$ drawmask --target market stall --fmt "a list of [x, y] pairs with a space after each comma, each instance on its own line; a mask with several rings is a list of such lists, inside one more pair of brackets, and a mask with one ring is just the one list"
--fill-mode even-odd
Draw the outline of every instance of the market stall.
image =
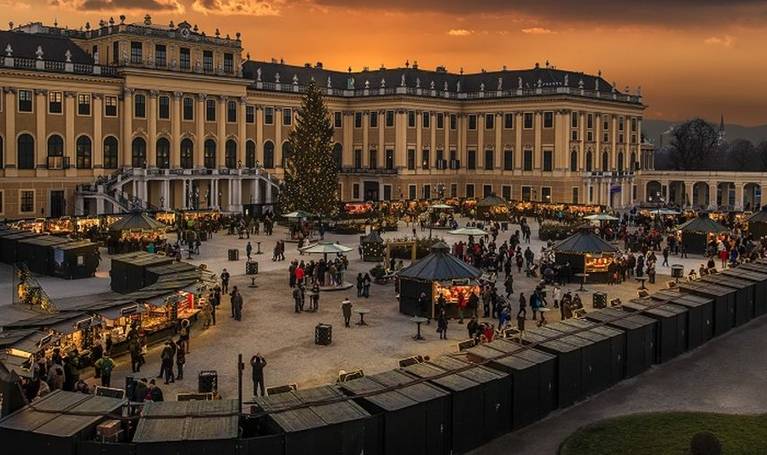
[[17, 253], [19, 242], [24, 240], [41, 236], [44, 234], [28, 231], [24, 231], [15, 229], [11, 229], [3, 232], [0, 236], [0, 259], [7, 264], [15, 264], [17, 261]]
[[151, 254], [141, 251], [129, 253], [113, 257], [111, 261], [111, 268], [110, 273], [112, 290], [121, 293], [127, 293], [138, 290], [147, 285], [146, 271], [148, 268], [166, 265], [173, 263], [174, 259], [170, 257], [158, 254]]
[[[454, 318], [460, 316], [458, 306], [459, 300], [467, 303], [469, 295], [473, 292], [479, 295], [480, 290], [477, 280], [482, 275], [481, 271], [450, 254], [450, 249], [445, 243], [439, 242], [431, 247], [431, 254], [398, 272], [400, 295], [400, 312], [409, 315], [414, 315], [432, 318], [436, 317], [434, 305], [441, 294], [447, 301], [446, 313], [448, 317]], [[423, 291], [431, 303], [428, 308], [420, 308], [418, 300]]]
[[560, 267], [569, 263], [573, 274], [587, 274], [589, 282], [603, 283], [608, 281], [609, 277], [608, 271], [613, 263], [618, 249], [595, 234], [589, 229], [582, 229], [554, 246], [555, 261]]
[[719, 233], [729, 232], [728, 228], [712, 220], [706, 212], [701, 212], [698, 216], [679, 226], [678, 230], [680, 234], [683, 247], [687, 253], [696, 254], [705, 254], [709, 243], [714, 240]]
[[767, 236], [767, 205], [762, 207], [759, 211], [755, 213], [750, 217], [748, 219], [748, 229], [749, 233], [753, 236], [754, 240], [758, 240], [763, 237]]
[[476, 217], [478, 220], [489, 221], [508, 221], [509, 217], [509, 207], [507, 201], [500, 197], [494, 194], [490, 194], [476, 204]]
[[123, 253], [133, 251], [143, 250], [151, 243], [156, 247], [165, 241], [165, 233], [167, 229], [166, 225], [152, 218], [144, 212], [138, 211], [134, 211], [124, 216], [119, 220], [113, 223], [109, 227], [110, 234], [107, 245], [110, 254]]
[[49, 359], [52, 354], [53, 349], [58, 348], [62, 355], [76, 350], [79, 354], [80, 362], [79, 367], [83, 368], [92, 365], [97, 359], [93, 358], [91, 349], [101, 338], [101, 330], [100, 321], [82, 311], [73, 311], [38, 315], [25, 319], [4, 325], [2, 330], [9, 331], [34, 329], [40, 333], [40, 346], [46, 347], [42, 353]]
[[98, 250], [98, 245], [88, 240], [78, 240], [56, 245], [51, 248], [52, 264], [52, 271], [51, 275], [63, 278], [70, 279], [86, 278], [94, 276], [100, 262]]
[[453, 216], [454, 206], [443, 203], [433, 204], [429, 209], [429, 225], [430, 229], [453, 229], [457, 224]]
[[362, 260], [366, 262], [379, 262], [384, 259], [386, 247], [385, 246], [384, 241], [379, 232], [375, 230], [371, 230], [371, 232], [367, 235], [360, 237], [360, 245], [362, 256]]

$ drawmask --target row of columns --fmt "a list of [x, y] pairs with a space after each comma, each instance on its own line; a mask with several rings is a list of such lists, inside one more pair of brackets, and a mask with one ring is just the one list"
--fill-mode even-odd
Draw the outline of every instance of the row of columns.
[[[591, 204], [596, 204], [603, 205], [609, 208], [624, 208], [633, 204], [633, 179], [629, 178], [588, 178], [585, 183], [585, 195], [583, 202]], [[620, 185], [620, 199], [613, 204], [612, 192], [611, 189], [615, 184]]]
[[[242, 211], [243, 203], [243, 188], [247, 183], [254, 201], [261, 201], [261, 188], [258, 177], [249, 179], [225, 177], [215, 178], [181, 178], [181, 209], [192, 209], [191, 197], [194, 197], [195, 182], [204, 182], [209, 185], [208, 207], [234, 212]], [[133, 196], [145, 201], [149, 199], [148, 186], [149, 181], [160, 181], [160, 198], [159, 207], [164, 210], [170, 209], [173, 205], [170, 188], [171, 183], [180, 180], [167, 178], [155, 179], [149, 179], [143, 176], [136, 176], [130, 183]], [[264, 201], [267, 205], [273, 203], [273, 193], [271, 184], [267, 184]], [[219, 193], [223, 194], [222, 181], [226, 188], [227, 201], [224, 205], [219, 198]]]

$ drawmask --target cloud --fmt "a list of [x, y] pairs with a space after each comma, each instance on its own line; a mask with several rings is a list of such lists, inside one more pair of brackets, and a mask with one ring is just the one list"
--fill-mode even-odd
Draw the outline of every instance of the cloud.
[[528, 34], [542, 35], [546, 34], [550, 34], [557, 33], [548, 28], [536, 27], [532, 27], [530, 28], [525, 28], [521, 30], [523, 33]]
[[54, 6], [72, 8], [84, 11], [110, 11], [123, 12], [127, 11], [156, 12], [170, 13], [171, 12], [182, 13], [186, 10], [179, 0], [54, 0], [50, 3]]
[[735, 37], [728, 35], [724, 35], [722, 36], [714, 36], [706, 38], [704, 41], [705, 44], [710, 45], [728, 47], [732, 47], [735, 42]]
[[615, 26], [630, 24], [675, 26], [680, 25], [691, 26], [740, 24], [762, 26], [767, 13], [767, 0], [644, 0], [640, 2], [629, 0], [585, 0], [573, 1], [551, 0], [420, 0], [416, 2], [409, 0], [387, 0], [375, 2], [363, 2], [359, 0], [309, 0], [319, 5], [346, 8], [351, 10], [370, 9], [390, 11], [426, 12], [465, 16], [471, 15], [502, 16], [512, 19], [516, 16], [548, 20], [555, 23], [574, 22]]
[[446, 33], [450, 36], [454, 36], [458, 37], [467, 36], [474, 34], [474, 31], [469, 30], [465, 29], [451, 29]]
[[281, 8], [285, 2], [284, 0], [194, 0], [192, 7], [193, 10], [206, 14], [221, 14], [223, 15], [234, 14], [254, 16], [276, 16], [280, 14]]
[[21, 10], [21, 9], [25, 10], [31, 8], [31, 5], [28, 3], [21, 2], [10, 0], [0, 0], [0, 8], [8, 8], [17, 9]]

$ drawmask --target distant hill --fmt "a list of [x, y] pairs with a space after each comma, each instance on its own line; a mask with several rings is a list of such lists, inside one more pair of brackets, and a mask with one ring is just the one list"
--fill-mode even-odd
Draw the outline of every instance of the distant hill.
[[[756, 144], [761, 142], [767, 140], [767, 125], [762, 125], [750, 127], [725, 123], [726, 136], [729, 142], [735, 139], [746, 139]], [[682, 122], [677, 122], [662, 120], [645, 119], [642, 125], [644, 136], [657, 146], [661, 145], [660, 137], [662, 133], [667, 133], [672, 126]], [[668, 135], [664, 134], [662, 141], [662, 145], [668, 145], [669, 141]], [[714, 125], [718, 129], [718, 122]]]

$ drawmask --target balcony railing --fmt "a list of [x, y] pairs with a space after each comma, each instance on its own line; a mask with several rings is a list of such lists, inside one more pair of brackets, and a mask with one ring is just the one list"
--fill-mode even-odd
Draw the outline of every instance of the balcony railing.
[[339, 174], [346, 175], [375, 175], [379, 176], [396, 175], [398, 173], [397, 169], [375, 168], [371, 168], [348, 166], [344, 166], [339, 169]]

